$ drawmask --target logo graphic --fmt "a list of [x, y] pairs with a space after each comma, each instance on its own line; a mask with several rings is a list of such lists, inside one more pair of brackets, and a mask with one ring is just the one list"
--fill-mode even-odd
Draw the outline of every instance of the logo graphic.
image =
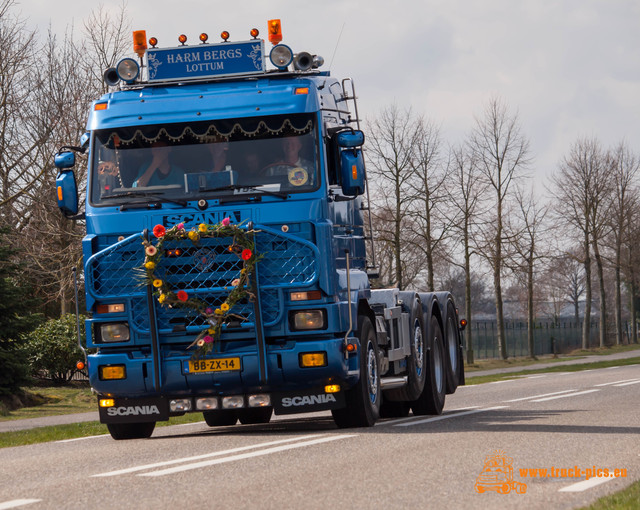
[[489, 491], [495, 491], [501, 494], [509, 494], [512, 490], [519, 494], [525, 494], [528, 486], [524, 483], [514, 481], [513, 476], [513, 459], [506, 456], [505, 451], [497, 450], [485, 457], [483, 469], [476, 479], [474, 487], [477, 493], [482, 493]]

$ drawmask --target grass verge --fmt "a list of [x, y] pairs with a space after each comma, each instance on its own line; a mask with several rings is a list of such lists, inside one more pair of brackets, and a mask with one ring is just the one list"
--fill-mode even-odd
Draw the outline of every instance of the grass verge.
[[487, 376], [466, 377], [466, 385], [479, 384], [517, 378], [530, 375], [543, 373], [566, 372], [572, 372], [618, 366], [634, 365], [640, 363], [640, 357], [634, 357], [625, 359], [583, 363], [571, 365], [563, 365], [555, 367], [550, 367], [503, 374], [485, 375]]
[[583, 510], [636, 510], [638, 507], [638, 503], [640, 500], [640, 481], [639, 481], [618, 492], [601, 498], [591, 505], [582, 509]]
[[[70, 439], [99, 435], [108, 434], [107, 426], [98, 422], [84, 422], [71, 424], [42, 427], [32, 429], [17, 431], [12, 431], [0, 433], [0, 448], [19, 446]], [[203, 421], [202, 413], [188, 413], [179, 417], [172, 417], [169, 421], [156, 423], [158, 427]]]

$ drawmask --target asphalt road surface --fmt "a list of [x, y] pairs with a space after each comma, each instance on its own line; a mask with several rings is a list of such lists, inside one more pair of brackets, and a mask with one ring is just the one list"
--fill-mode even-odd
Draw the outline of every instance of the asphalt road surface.
[[[0, 449], [0, 509], [125, 508], [147, 509], [176, 508], [324, 509], [329, 508], [492, 508], [578, 508], [640, 480], [640, 365], [567, 373], [532, 375], [516, 380], [458, 388], [456, 394], [448, 396], [443, 416], [383, 420], [370, 429], [337, 429], [328, 413], [276, 418], [269, 424], [210, 428], [202, 423], [157, 428], [150, 440], [114, 441], [108, 435], [12, 448]], [[500, 487], [508, 494], [491, 490]]]

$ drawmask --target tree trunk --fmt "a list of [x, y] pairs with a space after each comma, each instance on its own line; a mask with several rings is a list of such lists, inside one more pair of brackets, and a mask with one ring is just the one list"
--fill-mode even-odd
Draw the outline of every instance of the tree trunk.
[[534, 287], [533, 268], [533, 253], [530, 253], [530, 258], [528, 262], [527, 287], [527, 306], [528, 318], [527, 331], [528, 353], [529, 357], [535, 359], [534, 332], [534, 309], [533, 300], [534, 292], [533, 285]]
[[467, 364], [473, 364], [474, 362], [473, 343], [471, 325], [472, 316], [471, 285], [470, 260], [471, 257], [469, 246], [469, 237], [467, 231], [465, 231], [464, 241], [465, 257], [465, 306], [467, 323], [467, 327], [465, 336], [467, 344]]
[[591, 264], [589, 240], [588, 232], [585, 236], [585, 260], [584, 264], [585, 270], [585, 308], [583, 320], [582, 335], [582, 349], [589, 349], [590, 337], [590, 326], [591, 304], [592, 295], [591, 282]]
[[607, 333], [607, 312], [606, 299], [603, 264], [601, 255], [600, 255], [598, 242], [594, 239], [593, 245], [599, 285], [600, 287], [600, 322], [599, 345], [602, 349], [605, 345]]

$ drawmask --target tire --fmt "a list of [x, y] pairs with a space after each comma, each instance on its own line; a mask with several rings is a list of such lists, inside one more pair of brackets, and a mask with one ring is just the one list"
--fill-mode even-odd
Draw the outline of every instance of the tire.
[[424, 388], [420, 396], [415, 401], [411, 402], [411, 407], [414, 415], [440, 415], [444, 407], [446, 392], [446, 363], [441, 328], [435, 316], [431, 316], [429, 321], [428, 338], [429, 351], [427, 355], [427, 373]]
[[359, 352], [360, 376], [356, 385], [345, 392], [346, 408], [332, 410], [334, 421], [339, 428], [356, 427], [372, 427], [379, 417], [382, 397], [380, 382], [378, 349], [376, 339], [375, 331], [369, 318], [364, 316], [358, 316], [358, 337], [360, 341]]
[[114, 424], [116, 423], [107, 424], [108, 431], [114, 440], [121, 440], [136, 439], [149, 438], [152, 434], [155, 428], [156, 422], [144, 422], [142, 423], [122, 423]]
[[259, 407], [257, 408], [252, 408], [238, 409], [237, 414], [238, 418], [241, 424], [264, 424], [269, 423], [273, 412], [273, 407]]
[[411, 296], [412, 301], [410, 308], [410, 326], [411, 336], [410, 343], [411, 350], [409, 358], [407, 360], [407, 373], [408, 381], [406, 386], [398, 389], [386, 391], [384, 395], [386, 399], [397, 401], [403, 401], [407, 402], [415, 400], [419, 397], [423, 390], [426, 378], [426, 337], [422, 310], [422, 306], [419, 299]]
[[380, 418], [400, 418], [407, 417], [410, 410], [410, 406], [409, 402], [401, 401], [392, 401], [384, 399], [383, 400], [380, 410]]
[[235, 425], [237, 421], [238, 417], [236, 410], [226, 409], [211, 411], [203, 411], [203, 416], [207, 425], [211, 427], [218, 426], [228, 426]]
[[447, 303], [445, 322], [445, 336], [444, 340], [446, 365], [447, 394], [451, 394], [455, 392], [459, 384], [460, 380], [459, 376], [461, 368], [461, 363], [463, 363], [460, 352], [460, 339], [455, 308], [451, 302]]

